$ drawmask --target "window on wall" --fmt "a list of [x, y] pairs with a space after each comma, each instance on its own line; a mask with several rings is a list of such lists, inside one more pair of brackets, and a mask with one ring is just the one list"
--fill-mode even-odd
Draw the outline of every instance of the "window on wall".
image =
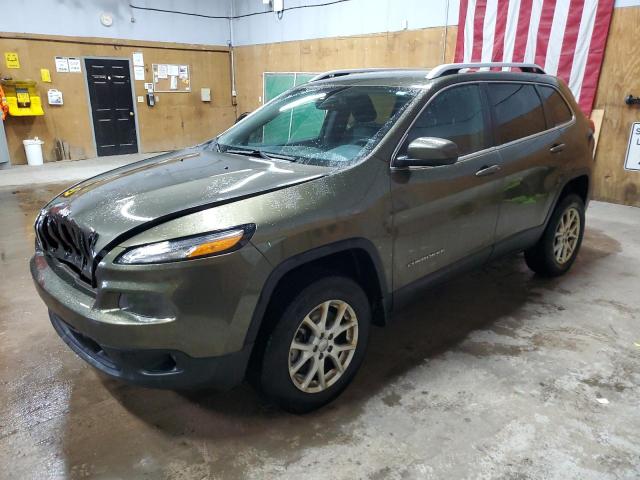
[[550, 127], [560, 125], [569, 121], [574, 117], [569, 107], [558, 91], [552, 87], [538, 86], [542, 100], [550, 122]]
[[505, 83], [488, 83], [489, 99], [495, 115], [497, 138], [499, 144], [504, 144], [546, 130], [546, 123], [544, 113], [540, 99], [533, 84]]
[[474, 84], [451, 88], [442, 92], [434, 98], [420, 115], [408, 133], [406, 141], [400, 151], [400, 155], [406, 155], [409, 143], [420, 137], [434, 137], [446, 139], [456, 143], [460, 156], [480, 151], [488, 147], [488, 137], [483, 113], [481, 93], [478, 85]]

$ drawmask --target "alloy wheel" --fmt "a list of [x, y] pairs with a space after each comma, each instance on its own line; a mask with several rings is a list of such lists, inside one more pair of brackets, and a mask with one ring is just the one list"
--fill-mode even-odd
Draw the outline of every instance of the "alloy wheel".
[[351, 362], [356, 350], [358, 339], [358, 321], [354, 310], [349, 304], [341, 300], [329, 300], [318, 305], [306, 315], [299, 325], [290, 346], [289, 352], [288, 365], [290, 377], [296, 387], [306, 393], [318, 393], [327, 389], [341, 378]]
[[580, 215], [578, 211], [575, 207], [570, 207], [563, 213], [557, 226], [554, 238], [553, 250], [555, 259], [558, 264], [562, 265], [571, 259], [577, 247], [580, 231]]

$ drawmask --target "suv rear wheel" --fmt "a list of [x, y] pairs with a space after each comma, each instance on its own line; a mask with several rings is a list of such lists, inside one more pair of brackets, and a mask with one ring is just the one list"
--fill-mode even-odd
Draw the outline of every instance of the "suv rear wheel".
[[585, 223], [584, 203], [578, 195], [570, 194], [563, 198], [556, 207], [542, 237], [537, 244], [525, 252], [525, 259], [528, 266], [535, 272], [541, 275], [551, 277], [561, 275], [568, 271], [575, 260], [582, 242]]
[[371, 316], [368, 298], [359, 285], [349, 278], [332, 276], [320, 279], [305, 288], [288, 303], [267, 342], [258, 379], [259, 388], [283, 408], [296, 413], [304, 413], [318, 408], [328, 403], [338, 396], [350, 382], [362, 363], [367, 345]]

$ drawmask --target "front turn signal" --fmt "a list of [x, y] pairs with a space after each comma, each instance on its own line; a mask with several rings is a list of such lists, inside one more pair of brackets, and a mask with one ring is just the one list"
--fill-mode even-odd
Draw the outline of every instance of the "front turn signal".
[[232, 252], [244, 246], [249, 240], [255, 230], [255, 225], [251, 224], [237, 227], [227, 230], [153, 243], [130, 248], [116, 258], [115, 263], [132, 265], [138, 264], [165, 263], [200, 258]]

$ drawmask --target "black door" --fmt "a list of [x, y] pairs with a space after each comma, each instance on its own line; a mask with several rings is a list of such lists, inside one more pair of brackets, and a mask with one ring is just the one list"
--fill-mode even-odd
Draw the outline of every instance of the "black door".
[[134, 153], [138, 152], [130, 75], [129, 60], [86, 59], [85, 61], [93, 122], [98, 156], [103, 156]]

